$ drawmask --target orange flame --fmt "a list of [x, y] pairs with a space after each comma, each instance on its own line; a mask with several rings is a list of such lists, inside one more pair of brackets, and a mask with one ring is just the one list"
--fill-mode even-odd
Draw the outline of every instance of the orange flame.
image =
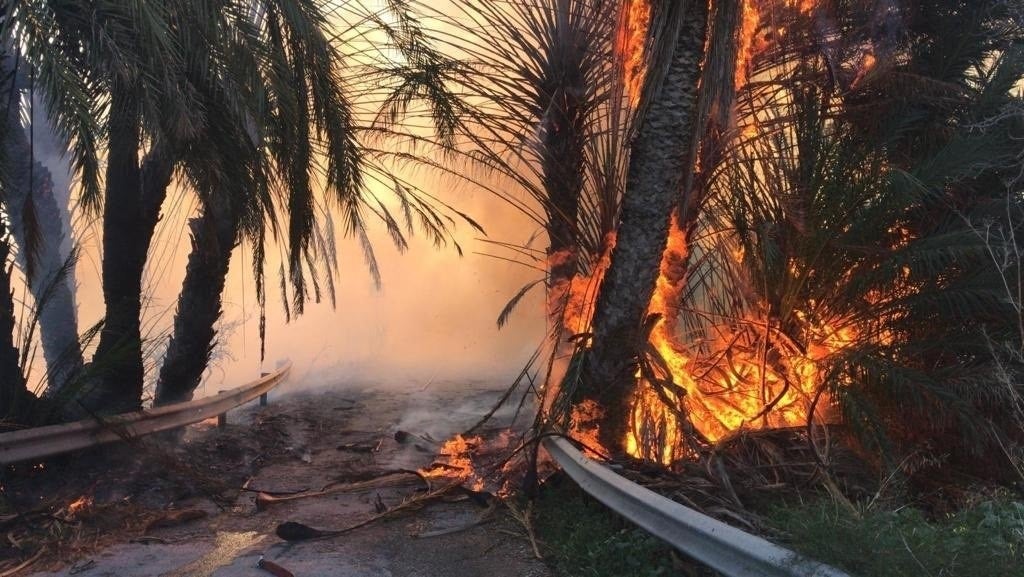
[[475, 491], [483, 491], [485, 484], [484, 480], [478, 475], [470, 456], [472, 452], [484, 442], [478, 436], [464, 437], [460, 434], [456, 434], [442, 445], [439, 452], [439, 460], [430, 467], [420, 470], [420, 473], [429, 478], [452, 478], [461, 481]]
[[604, 415], [602, 408], [595, 401], [587, 399], [573, 407], [570, 424], [570, 431], [574, 439], [580, 442], [586, 453], [593, 456], [604, 457], [595, 452], [604, 446], [600, 442], [599, 424]]
[[[606, 235], [601, 256], [597, 262], [592, 264], [590, 274], [578, 274], [569, 281], [564, 280], [549, 289], [547, 306], [549, 317], [555, 325], [554, 362], [544, 386], [542, 413], [548, 415], [559, 392], [559, 385], [566, 371], [574, 344], [569, 341], [570, 337], [588, 332], [596, 303], [595, 296], [610, 262], [610, 255], [616, 240], [615, 232]], [[559, 252], [548, 256], [548, 271], [569, 256], [565, 253]]]
[[793, 345], [773, 326], [766, 310], [752, 318], [724, 320], [710, 332], [715, 335], [713, 342], [705, 343], [708, 354], [697, 355], [682, 344], [677, 335], [678, 302], [685, 283], [685, 265], [688, 249], [686, 234], [673, 219], [668, 245], [663, 255], [660, 276], [647, 313], [660, 315], [661, 319], [650, 335], [651, 342], [662, 358], [668, 374], [643, 374], [634, 396], [630, 429], [625, 440], [626, 451], [633, 456], [670, 464], [686, 456], [688, 451], [683, 433], [687, 418], [702, 436], [714, 443], [740, 430], [801, 426], [807, 422], [809, 408], [818, 386], [820, 361], [850, 343], [856, 335], [851, 327], [835, 328], [831, 324], [816, 323], [803, 314], [796, 315], [810, 338], [805, 351]]
[[635, 106], [639, 101], [646, 72], [646, 64], [644, 60], [644, 53], [647, 31], [650, 21], [650, 7], [649, 0], [627, 0], [617, 38], [617, 47], [623, 64], [623, 82], [630, 105]]
[[741, 88], [747, 81], [750, 75], [750, 65], [756, 53], [760, 52], [763, 46], [756, 46], [755, 38], [761, 19], [759, 8], [754, 0], [743, 0], [742, 5], [742, 12], [737, 42], [737, 56], [735, 70], [735, 83], [736, 89]]
[[[735, 86], [737, 90], [743, 87], [750, 80], [752, 63], [757, 56], [766, 52], [776, 40], [785, 37], [787, 31], [785, 27], [771, 25], [773, 10], [780, 5], [774, 0], [743, 0], [740, 24], [737, 36], [737, 56], [735, 70]], [[818, 0], [782, 0], [781, 7], [796, 11], [805, 16], [810, 14], [818, 7]], [[772, 26], [768, 31], [763, 29], [767, 26]]]

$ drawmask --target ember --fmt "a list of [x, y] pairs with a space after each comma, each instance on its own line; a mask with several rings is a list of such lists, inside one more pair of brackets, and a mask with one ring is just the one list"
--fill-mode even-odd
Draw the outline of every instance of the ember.
[[68, 505], [67, 510], [68, 516], [73, 518], [86, 511], [92, 507], [94, 500], [92, 496], [86, 495], [82, 495]]

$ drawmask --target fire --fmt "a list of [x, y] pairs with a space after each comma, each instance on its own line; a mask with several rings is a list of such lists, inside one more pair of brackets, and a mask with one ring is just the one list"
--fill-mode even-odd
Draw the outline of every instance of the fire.
[[485, 481], [477, 472], [470, 456], [472, 452], [483, 444], [483, 440], [477, 436], [465, 437], [461, 434], [457, 434], [443, 443], [438, 454], [439, 460], [427, 468], [421, 469], [420, 473], [429, 478], [454, 478], [461, 481], [475, 491], [484, 491]]
[[877, 58], [871, 50], [868, 50], [864, 52], [856, 69], [855, 76], [850, 85], [852, 87], [857, 87], [868, 75], [875, 67], [877, 63]]
[[605, 273], [610, 265], [611, 253], [615, 245], [616, 236], [614, 232], [607, 234], [604, 240], [604, 248], [598, 261], [592, 266], [589, 274], [577, 274], [572, 280], [569, 287], [562, 316], [563, 327], [569, 335], [577, 335], [589, 331], [590, 322], [594, 312], [595, 301], [594, 296], [603, 279]]
[[804, 313], [795, 315], [807, 340], [807, 347], [796, 346], [775, 326], [767, 307], [747, 318], [722, 320], [709, 330], [703, 354], [697, 354], [681, 343], [677, 331], [678, 306], [685, 279], [685, 265], [688, 249], [685, 232], [673, 220], [668, 245], [664, 253], [659, 278], [647, 313], [662, 317], [650, 335], [651, 343], [663, 359], [666, 375], [642, 374], [634, 396], [630, 430], [625, 441], [627, 452], [635, 457], [654, 460], [666, 465], [685, 457], [688, 451], [683, 433], [688, 420], [703, 437], [713, 443], [741, 430], [803, 426], [807, 421], [809, 408], [820, 380], [819, 367], [822, 361], [851, 342], [856, 336], [854, 329], [837, 320], [821, 322]]
[[767, 51], [775, 40], [785, 37], [787, 32], [786, 27], [774, 25], [772, 17], [776, 6], [798, 11], [802, 15], [809, 15], [817, 8], [818, 0], [783, 0], [779, 2], [772, 0], [742, 0], [742, 9], [739, 29], [737, 35], [737, 56], [735, 70], [735, 86], [737, 90], [743, 87], [750, 80], [752, 63], [757, 56]]
[[73, 518], [92, 507], [94, 501], [93, 497], [86, 495], [82, 495], [68, 505], [67, 510], [68, 516]]
[[[630, 455], [669, 464], [688, 455], [684, 427], [691, 426], [704, 438], [713, 443], [741, 430], [804, 425], [819, 382], [821, 362], [857, 336], [841, 319], [816, 320], [806, 313], [795, 321], [800, 326], [802, 345], [795, 345], [779, 326], [767, 304], [742, 319], [723, 319], [708, 330], [700, 347], [683, 345], [677, 326], [689, 252], [686, 234], [673, 219], [657, 282], [647, 313], [660, 318], [650, 334], [650, 341], [661, 360], [641, 366], [625, 445]], [[776, 9], [789, 11], [790, 15], [806, 17], [818, 9], [818, 0], [743, 0], [740, 23], [736, 32], [737, 56], [734, 79], [737, 91], [750, 81], [754, 61], [787, 35], [786, 27], [776, 23]], [[631, 104], [637, 104], [644, 79], [644, 46], [651, 13], [648, 0], [632, 0], [625, 5], [617, 43], [624, 66], [624, 86]], [[567, 298], [562, 322], [571, 335], [587, 331], [593, 309], [592, 288], [599, 284], [607, 264], [604, 258], [591, 277], [576, 277], [561, 293]], [[596, 406], [580, 405], [573, 409], [574, 435], [597, 446]], [[875, 61], [865, 58], [860, 68], [870, 70]], [[750, 118], [746, 130], [756, 130], [756, 119]]]
[[638, 103], [642, 90], [646, 69], [646, 64], [644, 58], [647, 30], [650, 22], [650, 5], [649, 0], [628, 0], [625, 6], [617, 40], [618, 50], [622, 61], [624, 86], [630, 105], [634, 106]]
[[755, 0], [743, 0], [741, 21], [737, 41], [737, 56], [735, 70], [735, 85], [738, 90], [746, 83], [750, 74], [749, 68], [754, 55], [762, 50], [764, 46], [757, 46], [756, 35], [761, 19], [759, 7]]
[[[588, 333], [596, 302], [596, 292], [610, 263], [610, 255], [615, 243], [616, 237], [613, 231], [607, 234], [604, 240], [604, 248], [597, 262], [592, 264], [589, 274], [578, 274], [568, 281], [564, 280], [549, 289], [547, 306], [549, 318], [556, 328], [551, 333], [555, 336], [553, 362], [544, 384], [542, 412], [546, 415], [550, 413], [552, 406], [560, 391], [559, 385], [564, 377], [575, 345], [569, 338]], [[548, 270], [569, 256], [562, 253], [554, 253], [548, 257]]]

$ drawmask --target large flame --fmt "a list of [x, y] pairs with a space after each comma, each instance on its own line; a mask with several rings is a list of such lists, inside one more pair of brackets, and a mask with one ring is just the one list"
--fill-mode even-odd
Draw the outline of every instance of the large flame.
[[[799, 312], [796, 317], [807, 340], [806, 346], [795, 345], [775, 326], [767, 306], [746, 318], [721, 320], [707, 329], [702, 353], [698, 354], [683, 344], [678, 333], [678, 306], [684, 286], [687, 251], [686, 233], [673, 220], [668, 245], [664, 253], [659, 278], [647, 313], [662, 317], [649, 336], [651, 343], [665, 362], [651, 364], [669, 374], [643, 374], [634, 395], [630, 427], [625, 443], [628, 452], [633, 456], [669, 464], [688, 455], [682, 428], [690, 421], [697, 432], [712, 443], [741, 430], [803, 426], [807, 422], [809, 411], [821, 381], [821, 361], [851, 343], [856, 335], [854, 330], [837, 319], [825, 324]], [[827, 406], [827, 398], [817, 404], [823, 411]]]
[[735, 87], [740, 90], [749, 80], [752, 74], [751, 66], [755, 57], [767, 51], [777, 39], [785, 37], [787, 31], [785, 27], [772, 23], [775, 9], [780, 8], [795, 10], [801, 14], [808, 15], [817, 8], [818, 0], [742, 0], [742, 10], [739, 29], [737, 33], [737, 42], [735, 74]]
[[[565, 375], [574, 349], [579, 343], [576, 337], [588, 333], [596, 302], [596, 295], [610, 262], [610, 254], [615, 244], [616, 236], [613, 232], [605, 236], [603, 250], [597, 262], [591, 264], [588, 274], [578, 273], [569, 280], [563, 279], [556, 285], [549, 288], [547, 305], [549, 318], [553, 325], [551, 333], [554, 337], [551, 368], [545, 381], [543, 394], [542, 413], [546, 416], [551, 414], [552, 407], [560, 392], [560, 385]], [[566, 252], [556, 252], [548, 257], [548, 271], [558, 265], [562, 260], [571, 256]]]
[[[655, 361], [641, 364], [625, 446], [630, 455], [669, 464], [688, 455], [684, 428], [692, 425], [696, 433], [713, 443], [741, 430], [805, 425], [819, 385], [821, 361], [850, 342], [854, 335], [851, 328], [836, 329], [841, 323], [817, 324], [805, 315], [796, 315], [806, 342], [798, 347], [784, 335], [766, 306], [742, 319], [723, 319], [708, 330], [700, 347], [685, 347], [678, 329], [679, 310], [690, 249], [685, 231], [673, 220], [657, 283], [647, 314], [661, 318], [649, 334]], [[736, 90], [750, 82], [753, 62], [787, 32], [774, 24], [776, 7], [806, 15], [817, 9], [817, 0], [743, 0], [737, 37]], [[651, 14], [649, 0], [630, 0], [625, 6], [617, 44], [623, 64], [624, 89], [632, 105], [638, 102], [645, 76], [644, 47]], [[591, 276], [581, 276], [556, 293], [565, 299], [563, 323], [570, 335], [584, 332], [589, 327], [593, 303], [593, 290], [607, 267], [607, 253]], [[597, 444], [596, 406], [575, 406], [572, 420], [576, 434]], [[827, 399], [817, 405], [825, 408]]]
[[635, 106], [639, 100], [646, 72], [646, 66], [644, 54], [647, 32], [650, 21], [650, 7], [649, 0], [627, 0], [624, 7], [617, 40], [617, 46], [623, 66], [623, 80], [625, 91], [631, 105]]

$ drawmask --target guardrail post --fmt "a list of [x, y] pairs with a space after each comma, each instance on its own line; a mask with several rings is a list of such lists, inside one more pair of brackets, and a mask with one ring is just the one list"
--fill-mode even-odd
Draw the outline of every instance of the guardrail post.
[[[264, 407], [268, 406], [268, 397], [269, 391], [265, 392], [259, 396], [259, 406]], [[269, 375], [271, 373], [265, 372], [261, 372], [261, 378]]]

